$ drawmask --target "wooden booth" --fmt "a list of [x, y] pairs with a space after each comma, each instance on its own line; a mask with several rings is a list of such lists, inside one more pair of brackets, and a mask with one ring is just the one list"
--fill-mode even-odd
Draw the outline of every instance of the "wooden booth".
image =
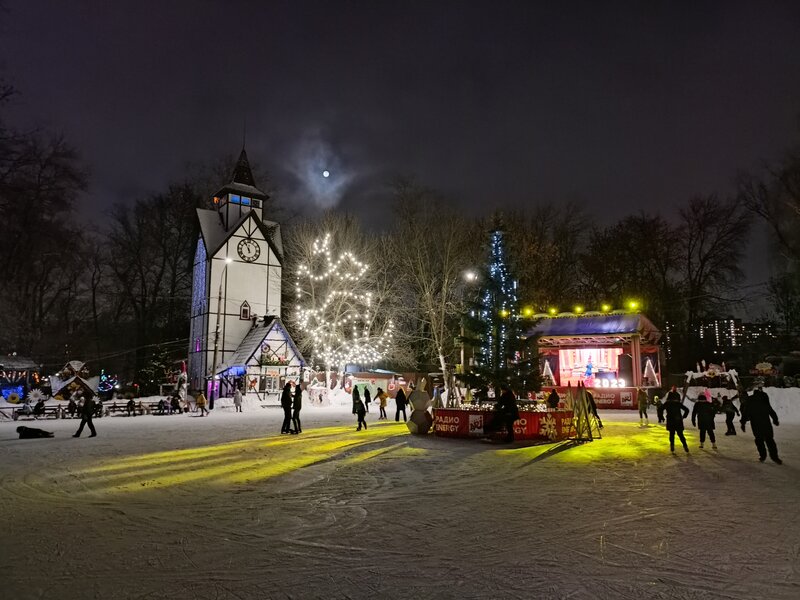
[[636, 409], [637, 387], [661, 387], [661, 367], [659, 343], [661, 333], [644, 314], [616, 311], [608, 313], [591, 312], [582, 314], [564, 313], [555, 316], [538, 315], [539, 319], [527, 336], [537, 338], [544, 392], [549, 392], [554, 386], [563, 399], [568, 386], [576, 387], [580, 382], [592, 392], [598, 408]]

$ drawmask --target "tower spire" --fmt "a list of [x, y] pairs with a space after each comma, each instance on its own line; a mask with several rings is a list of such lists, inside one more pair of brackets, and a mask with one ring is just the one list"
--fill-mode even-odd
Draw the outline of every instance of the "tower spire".
[[244, 145], [243, 146], [233, 173], [231, 183], [238, 183], [254, 187], [256, 187]]

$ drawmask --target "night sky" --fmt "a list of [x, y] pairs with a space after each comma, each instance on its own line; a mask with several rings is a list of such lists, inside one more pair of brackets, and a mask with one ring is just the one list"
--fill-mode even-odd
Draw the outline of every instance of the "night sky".
[[410, 175], [449, 194], [474, 215], [489, 208], [547, 201], [582, 203], [600, 225], [641, 209], [670, 215], [694, 193], [732, 193], [736, 172], [776, 158], [787, 146], [800, 140], [800, 2], [366, 2], [82, 2], [6, 0], [0, 35], [0, 73], [21, 91], [11, 112], [18, 123], [39, 124], [65, 132], [91, 168], [92, 187], [81, 211], [90, 211], [155, 190], [183, 175], [185, 163], [238, 152], [246, 119], [248, 155], [269, 170], [280, 201], [293, 207], [342, 206], [388, 228], [392, 221], [382, 202], [387, 180], [398, 173]]

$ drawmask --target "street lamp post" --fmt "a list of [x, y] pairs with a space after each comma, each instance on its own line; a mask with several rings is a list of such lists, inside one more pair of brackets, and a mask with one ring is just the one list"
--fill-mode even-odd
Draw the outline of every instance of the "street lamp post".
[[[218, 293], [217, 311], [214, 344], [214, 348], [212, 361], [211, 384], [211, 389], [209, 393], [209, 409], [213, 411], [215, 396], [215, 383], [217, 376], [217, 366], [218, 352], [220, 333], [220, 323], [222, 311], [223, 298], [223, 284], [225, 279], [225, 275], [229, 264], [233, 262], [231, 258], [226, 258], [224, 266], [220, 276], [220, 283]], [[227, 300], [225, 297], [225, 304]]]
[[[465, 351], [465, 343], [464, 339], [465, 335], [464, 317], [463, 313], [460, 320], [461, 336], [461, 344], [460, 353], [461, 371], [462, 375], [466, 374]], [[464, 279], [468, 285], [474, 284], [478, 279], [478, 275], [474, 270], [469, 270], [464, 273]]]

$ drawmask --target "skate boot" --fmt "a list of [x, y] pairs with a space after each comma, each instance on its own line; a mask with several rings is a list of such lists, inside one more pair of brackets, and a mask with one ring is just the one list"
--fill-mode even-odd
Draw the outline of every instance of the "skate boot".
[[712, 443], [712, 449], [716, 449], [715, 450], [717, 449], [717, 445], [714, 443]]
[[699, 447], [702, 449], [703, 447], [704, 449], [704, 443], [700, 443]]

